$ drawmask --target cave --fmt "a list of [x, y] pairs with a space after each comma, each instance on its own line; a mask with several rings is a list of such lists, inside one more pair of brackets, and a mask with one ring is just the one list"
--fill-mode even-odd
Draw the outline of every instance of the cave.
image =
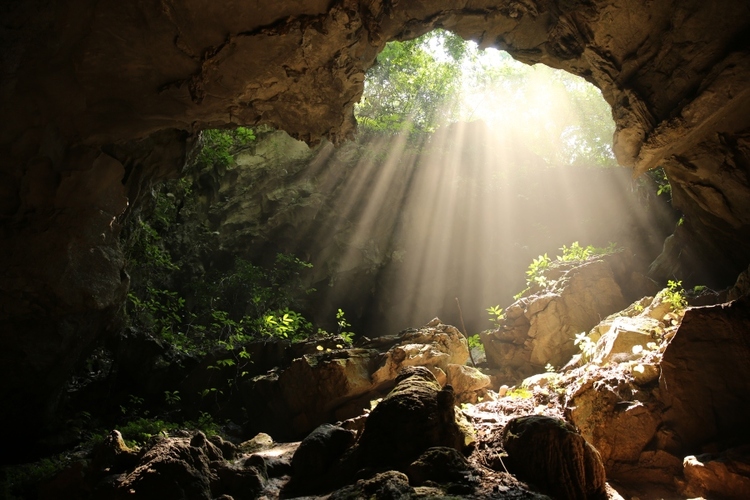
[[[602, 90], [616, 124], [612, 147], [619, 163], [635, 177], [661, 166], [671, 183], [673, 205], [685, 216], [650, 267], [651, 278], [721, 289], [731, 287], [750, 262], [750, 6], [740, 0], [712, 2], [659, 2], [530, 0], [467, 2], [340, 1], [251, 4], [196, 2], [12, 2], [2, 7], [2, 108], [0, 178], [2, 281], [0, 288], [0, 397], [4, 404], [0, 421], [9, 434], [3, 445], [4, 460], [26, 452], [38, 438], [53, 429], [66, 381], [102, 340], [120, 332], [129, 283], [119, 236], [122, 221], [139, 209], [156, 183], [180, 177], [202, 129], [271, 126], [313, 146], [324, 139], [339, 147], [353, 137], [357, 126], [352, 109], [362, 96], [365, 73], [388, 41], [412, 39], [439, 27], [486, 47], [500, 48], [526, 64], [541, 63], [582, 77]], [[731, 429], [745, 421], [748, 370], [747, 300], [699, 312], [688, 322], [683, 351], [676, 351], [669, 362], [684, 369], [683, 384], [693, 384], [690, 367], [700, 356], [703, 330], [733, 350], [731, 371], [720, 365], [728, 359], [712, 352], [705, 360], [708, 386], [721, 385], [728, 395], [714, 408], [695, 408], [686, 388], [674, 397], [672, 414], [682, 435], [700, 435], [696, 442], [738, 439]], [[711, 398], [711, 389], [701, 387], [692, 392]], [[715, 427], [707, 430], [699, 424], [710, 420]]]

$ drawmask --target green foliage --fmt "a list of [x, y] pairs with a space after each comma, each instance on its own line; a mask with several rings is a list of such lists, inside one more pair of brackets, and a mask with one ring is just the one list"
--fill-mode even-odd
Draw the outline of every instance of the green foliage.
[[20, 500], [37, 497], [37, 489], [40, 484], [53, 478], [71, 463], [71, 458], [64, 454], [59, 454], [51, 457], [47, 457], [32, 463], [1, 467], [0, 472], [0, 498], [11, 500]]
[[337, 329], [337, 334], [342, 337], [347, 344], [351, 345], [355, 334], [355, 333], [346, 330], [352, 326], [346, 319], [344, 311], [339, 308], [336, 313]]
[[312, 332], [312, 324], [304, 318], [304, 316], [294, 311], [286, 309], [266, 313], [259, 319], [259, 330], [262, 335], [298, 341], [305, 340]]
[[[621, 251], [614, 242], [610, 242], [607, 247], [595, 247], [591, 245], [584, 247], [580, 245], [578, 241], [574, 241], [569, 247], [564, 244], [560, 249], [563, 255], [556, 255], [556, 262], [562, 263], [567, 262], [576, 262], [585, 260], [593, 256], [602, 255], [607, 255]], [[549, 284], [548, 280], [544, 273], [553, 265], [553, 261], [546, 253], [532, 260], [526, 271], [527, 279], [526, 278], [527, 288], [523, 290], [514, 296], [514, 300], [518, 300], [535, 286], [542, 288], [546, 288]]]
[[684, 310], [688, 305], [685, 291], [682, 286], [682, 282], [678, 281], [668, 280], [668, 287], [663, 291], [664, 297], [664, 301], [670, 304], [672, 311], [678, 312]]
[[651, 178], [656, 184], [657, 188], [657, 196], [666, 195], [670, 200], [672, 193], [671, 185], [662, 166], [654, 169], [649, 171], [648, 174]]
[[519, 388], [514, 388], [510, 390], [506, 393], [506, 397], [509, 397], [519, 399], [528, 399], [533, 397], [533, 393], [529, 389], [522, 387], [517, 387]]
[[499, 305], [491, 306], [485, 310], [489, 313], [489, 318], [491, 323], [496, 326], [500, 326], [505, 317], [503, 310]]
[[477, 349], [484, 353], [484, 346], [482, 342], [479, 333], [471, 336], [467, 337], [467, 341], [469, 349]]
[[601, 255], [607, 255], [621, 251], [617, 247], [616, 243], [611, 242], [607, 247], [595, 247], [591, 245], [584, 247], [581, 246], [578, 241], [574, 241], [569, 248], [565, 244], [560, 248], [562, 255], [557, 255], [557, 260], [562, 262], [581, 261], [586, 260], [592, 256]]
[[596, 344], [584, 331], [575, 335], [574, 344], [578, 346], [581, 352], [583, 361], [587, 362], [591, 361], [596, 350]]
[[531, 261], [526, 272], [527, 278], [527, 285], [531, 286], [536, 285], [544, 287], [547, 283], [546, 277], [543, 276], [544, 271], [548, 269], [552, 261], [546, 253]]
[[266, 336], [288, 339], [294, 341], [304, 340], [314, 332], [312, 325], [302, 314], [292, 309], [296, 304], [296, 296], [311, 294], [314, 289], [305, 286], [302, 273], [313, 266], [291, 255], [277, 254], [274, 266], [262, 267], [238, 258], [231, 269], [211, 279], [193, 281], [193, 312], [186, 311], [186, 300], [175, 291], [147, 286], [139, 294], [136, 290], [130, 293], [128, 311], [134, 324], [150, 331], [176, 348], [185, 352], [203, 353], [219, 348], [233, 352], [252, 339]]
[[[374, 132], [397, 132], [402, 131], [431, 132], [440, 124], [455, 118], [457, 110], [455, 103], [460, 89], [461, 62], [467, 55], [467, 42], [448, 31], [436, 30], [417, 39], [401, 42], [396, 41], [388, 43], [378, 57], [377, 62], [367, 73], [363, 98], [354, 110], [359, 123], [364, 130]], [[443, 48], [448, 57], [438, 57], [437, 52]]]
[[167, 436], [169, 432], [180, 428], [179, 424], [165, 421], [159, 419], [141, 418], [136, 418], [117, 428], [121, 433], [126, 444], [131, 447], [144, 445], [151, 437], [159, 435]]
[[176, 391], [170, 391], [166, 390], [168, 391], [164, 391], [165, 398], [165, 402], [167, 405], [174, 406], [180, 403], [181, 399], [180, 394], [179, 396], [179, 391], [175, 390]]
[[257, 138], [251, 128], [239, 127], [233, 130], [204, 130], [201, 134], [201, 143], [199, 152], [197, 156], [197, 161], [202, 164], [223, 167], [229, 167], [233, 162], [233, 155]]

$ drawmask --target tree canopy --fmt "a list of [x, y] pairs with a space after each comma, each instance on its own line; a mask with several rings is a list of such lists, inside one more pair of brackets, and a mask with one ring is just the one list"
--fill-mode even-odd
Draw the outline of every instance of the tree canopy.
[[363, 97], [355, 112], [361, 129], [366, 133], [431, 133], [441, 126], [452, 122], [482, 119], [492, 128], [511, 130], [518, 134], [526, 147], [534, 151], [552, 165], [616, 166], [611, 147], [614, 126], [610, 108], [597, 88], [579, 77], [541, 65], [530, 66], [516, 61], [507, 53], [491, 49], [480, 51], [475, 44], [444, 30], [436, 30], [415, 40], [388, 43], [367, 75]]

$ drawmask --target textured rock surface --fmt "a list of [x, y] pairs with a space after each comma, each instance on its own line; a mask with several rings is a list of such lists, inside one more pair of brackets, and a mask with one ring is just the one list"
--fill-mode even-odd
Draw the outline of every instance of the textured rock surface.
[[745, 447], [716, 455], [706, 454], [702, 455], [685, 457], [683, 463], [685, 480], [682, 487], [682, 493], [689, 497], [746, 498], [750, 497], [750, 462], [747, 454], [749, 450]]
[[296, 493], [316, 491], [328, 484], [327, 474], [332, 466], [355, 441], [355, 433], [326, 423], [317, 428], [305, 438], [295, 452], [291, 462], [294, 480], [290, 486]]
[[[542, 62], [583, 76], [600, 86], [617, 123], [614, 145], [619, 161], [639, 172], [663, 164], [671, 177], [675, 202], [687, 217], [667, 251], [684, 275], [711, 283], [733, 278], [746, 265], [750, 242], [750, 182], [748, 178], [750, 97], [750, 62], [744, 37], [750, 21], [750, 6], [743, 0], [708, 2], [651, 2], [634, 5], [628, 0], [592, 2], [539, 0], [526, 2], [484, 1], [459, 8], [451, 2], [392, 2], [343, 0], [335, 2], [214, 3], [70, 2], [63, 5], [19, 1], [2, 7], [2, 81], [0, 85], [0, 209], [3, 259], [0, 322], [1, 400], [20, 401], [2, 415], [2, 425], [30, 429], [50, 420], [69, 369], [109, 327], [124, 299], [127, 282], [116, 240], [117, 218], [124, 208], [123, 186], [133, 207], [151, 180], [178, 172], [189, 137], [204, 127], [267, 123], [313, 142], [324, 135], [336, 142], [353, 132], [352, 106], [361, 95], [364, 73], [387, 40], [413, 37], [435, 27], [444, 27], [484, 45], [505, 48], [524, 62]], [[663, 265], [653, 272], [666, 276]]]
[[[629, 388], [626, 382], [622, 381], [617, 385], [611, 386], [606, 383], [592, 380], [580, 388], [573, 394], [570, 404], [570, 419], [580, 429], [581, 433], [599, 452], [607, 470], [616, 475], [620, 463], [636, 463], [646, 447], [654, 438], [661, 422], [661, 404], [646, 393], [638, 393], [635, 388]], [[626, 395], [630, 396], [631, 401], [622, 401]]]
[[444, 445], [464, 452], [465, 446], [465, 437], [456, 422], [453, 391], [448, 389], [441, 390], [435, 378], [426, 367], [407, 367], [397, 376], [395, 388], [373, 410], [366, 421], [364, 429], [350, 456], [346, 458], [346, 466], [355, 468], [387, 466], [397, 468], [407, 466], [429, 448]]
[[508, 454], [507, 461], [508, 468], [521, 479], [534, 483], [543, 491], [553, 495], [557, 498], [570, 500], [577, 499], [583, 500], [608, 499], [605, 488], [606, 477], [604, 467], [598, 452], [571, 426], [564, 421], [543, 416], [529, 416], [512, 419], [504, 428], [502, 439], [503, 446]]
[[424, 366], [433, 370], [438, 369], [447, 374], [449, 364], [465, 364], [469, 357], [466, 339], [455, 327], [443, 324], [438, 318], [434, 318], [422, 328], [404, 331], [399, 337], [398, 344], [389, 349], [379, 367], [372, 376], [373, 383], [377, 385], [393, 381], [403, 368], [411, 366]]
[[750, 345], [746, 334], [750, 329], [750, 301], [747, 297], [721, 305], [688, 309], [676, 334], [664, 353], [661, 365], [660, 391], [668, 407], [665, 418], [674, 428], [686, 451], [694, 450], [708, 441], [730, 436], [736, 440], [738, 434], [747, 436], [746, 423], [750, 415], [750, 402], [747, 396], [750, 392]]
[[541, 293], [522, 298], [507, 308], [505, 319], [497, 330], [484, 332], [482, 338], [488, 361], [492, 366], [502, 369], [504, 380], [514, 383], [528, 375], [541, 372], [547, 363], [557, 366], [563, 366], [578, 349], [573, 342], [576, 333], [589, 330], [599, 322], [602, 318], [625, 307], [625, 300], [607, 259], [594, 259], [563, 271], [562, 275], [553, 287]]
[[475, 401], [470, 401], [472, 393], [488, 387], [491, 383], [491, 378], [477, 369], [466, 365], [449, 364], [447, 368], [447, 381], [453, 388], [456, 395], [456, 399], [459, 403], [464, 402], [477, 402]]

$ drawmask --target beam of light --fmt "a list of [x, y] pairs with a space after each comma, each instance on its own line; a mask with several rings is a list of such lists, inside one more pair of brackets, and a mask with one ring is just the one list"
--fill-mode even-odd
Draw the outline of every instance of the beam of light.
[[[376, 294], [379, 303], [369, 305], [375, 331], [369, 334], [390, 334], [407, 327], [422, 325], [435, 315], [452, 324], [460, 324], [454, 298], [460, 297], [470, 334], [487, 327], [485, 309], [492, 305], [508, 306], [512, 295], [524, 288], [524, 271], [531, 259], [546, 252], [553, 256], [562, 245], [578, 241], [583, 245], [606, 246], [611, 240], [643, 254], [656, 251], [647, 241], [659, 223], [657, 214], [647, 212], [634, 195], [634, 183], [627, 170], [600, 168], [614, 161], [605, 143], [615, 125], [592, 112], [599, 98], [582, 79], [563, 76], [548, 68], [523, 66], [496, 51], [486, 51], [466, 70], [460, 102], [444, 102], [442, 107], [459, 109], [464, 120], [440, 127], [417, 155], [407, 133], [376, 135], [366, 141], [364, 153], [343, 179], [326, 173], [342, 160], [325, 147], [319, 153], [311, 175], [327, 181], [327, 205], [336, 222], [300, 236], [300, 241], [318, 255], [317, 264], [339, 278], [356, 269], [369, 268], [379, 275], [370, 289], [363, 291], [361, 282], [334, 282], [326, 291], [328, 305], [334, 309], [343, 302], [363, 300]], [[594, 162], [591, 148], [581, 141], [582, 133], [599, 133], [602, 152]]]

